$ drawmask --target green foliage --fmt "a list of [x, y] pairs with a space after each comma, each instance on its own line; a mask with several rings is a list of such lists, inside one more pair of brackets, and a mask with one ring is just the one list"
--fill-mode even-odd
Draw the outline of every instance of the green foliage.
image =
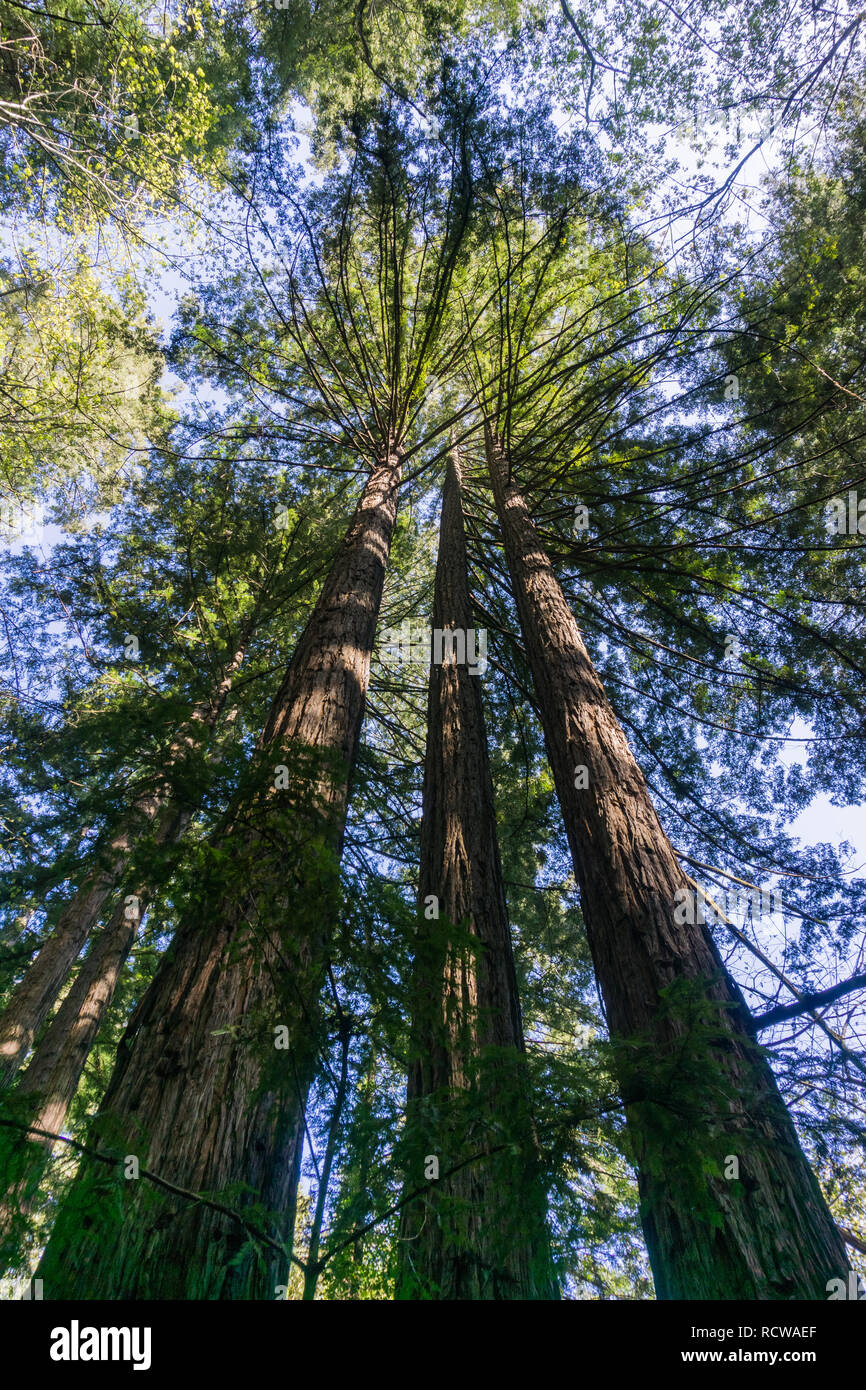
[[[144, 213], [177, 203], [190, 170], [210, 177], [215, 153], [237, 134], [238, 119], [224, 103], [234, 90], [235, 101], [249, 83], [242, 29], [209, 0], [163, 11], [158, 19], [147, 5], [128, 0], [108, 13], [92, 0], [63, 0], [49, 11], [5, 0], [0, 7], [0, 41], [4, 59], [0, 84], [0, 146], [4, 155], [0, 207], [23, 206], [34, 215], [55, 214], [65, 226], [71, 217], [98, 224], [108, 218], [133, 236]], [[229, 65], [230, 34], [235, 36], [235, 51]]]
[[44, 495], [59, 484], [70, 484], [92, 503], [112, 501], [149, 447], [158, 442], [166, 423], [166, 410], [159, 383], [163, 363], [146, 312], [144, 297], [129, 275], [119, 276], [109, 288], [79, 254], [67, 247], [65, 258], [45, 264], [46, 247], [19, 248], [15, 263], [0, 270], [0, 349], [6, 373], [0, 420], [4, 435], [2, 478], [4, 498], [15, 520], [14, 503]]
[[[257, 36], [239, 13], [192, 6], [164, 26], [133, 4], [107, 19], [86, 0], [62, 4], [58, 20], [2, 3], [4, 207], [60, 227], [37, 238], [35, 222], [0, 278], [4, 495], [45, 499], [63, 533], [50, 551], [3, 554], [2, 819], [7, 872], [0, 909], [0, 987], [9, 991], [138, 797], [165, 785], [190, 818], [183, 841], [167, 846], [143, 823], [117, 893], [151, 885], [151, 905], [83, 1073], [67, 1129], [83, 1141], [98, 1113], [127, 1024], [179, 928], [210, 929], [216, 905], [273, 937], [282, 955], [276, 1002], [295, 1020], [295, 987], [314, 957], [321, 977], [304, 1042], [316, 1065], [295, 1254], [307, 1257], [327, 1146], [335, 1160], [323, 1207], [317, 1297], [338, 1300], [394, 1297], [404, 1181], [431, 1151], [494, 1166], [501, 1182], [504, 1230], [531, 1185], [545, 1193], [555, 1266], [568, 1298], [651, 1298], [634, 1167], [670, 1191], [713, 1226], [720, 1220], [716, 1189], [731, 1136], [707, 1116], [736, 1101], [719, 1060], [719, 1019], [695, 982], [677, 981], [659, 1003], [657, 1035], [609, 1044], [482, 463], [482, 417], [495, 414], [548, 551], [676, 849], [724, 873], [781, 883], [802, 927], [784, 941], [752, 921], [740, 933], [806, 987], [861, 949], [862, 884], [831, 845], [800, 849], [788, 826], [819, 790], [846, 802], [862, 794], [862, 561], [854, 537], [828, 547], [821, 508], [827, 496], [861, 484], [863, 127], [856, 90], [834, 115], [839, 137], [821, 165], [788, 170], [768, 197], [769, 237], [759, 256], [739, 227], [702, 228], [674, 266], [645, 226], [659, 169], [650, 119], [681, 120], [699, 98], [745, 103], [751, 74], [770, 61], [782, 90], [817, 53], [814, 32], [796, 54], [775, 41], [774, 6], [715, 14], [739, 69], [706, 70], [702, 43], [655, 7], [573, 12], [598, 61], [623, 68], [617, 100], [586, 122], [593, 66], [565, 14], [503, 5], [268, 7]], [[351, 516], [368, 466], [396, 444], [409, 451], [379, 630], [429, 615], [438, 475], [452, 430], [463, 444], [472, 588], [492, 659], [483, 691], [527, 1051], [525, 1069], [493, 1054], [472, 1059], [466, 1086], [405, 1109], [427, 671], [374, 664], [341, 864], [320, 792], [348, 772], [343, 755], [260, 746], [269, 708]], [[863, 1237], [857, 1075], [825, 1033], [774, 1032], [772, 1062], [838, 1220]], [[236, 201], [205, 193], [209, 241], [196, 243], [181, 216], [174, 225], [185, 291], [168, 349], [159, 346], [139, 282], [69, 247], [110, 220], [139, 234], [144, 215], [174, 207], [217, 168], [230, 175]], [[35, 1205], [14, 1231], [6, 1259], [30, 1260], [55, 1217], [70, 1246], [95, 1222], [110, 1240], [125, 1218], [122, 1178], [94, 1163], [72, 1184], [73, 1157], [61, 1150], [49, 1161]], [[269, 1009], [254, 1008], [213, 1035], [258, 1050], [262, 1089], [286, 1086]], [[293, 89], [313, 110], [314, 175], [280, 151], [279, 102]], [[177, 743], [242, 644], [245, 654], [222, 720], [200, 743]], [[712, 930], [756, 1009], [779, 990], [721, 924]], [[239, 1208], [259, 1236], [274, 1217], [238, 1185], [212, 1195]], [[429, 1214], [467, 1215], [465, 1190], [419, 1196]], [[795, 718], [808, 721], [809, 757], [793, 767], [782, 755]], [[228, 1259], [238, 1269], [258, 1247], [240, 1228]], [[183, 393], [170, 411], [163, 362], [179, 373]], [[441, 922], [447, 949], [471, 947], [469, 935]], [[289, 767], [290, 796], [273, 788], [274, 762]], [[589, 506], [589, 534], [574, 533], [576, 504]], [[154, 1193], [140, 1210], [161, 1219], [169, 1207]], [[730, 633], [743, 643], [739, 664], [722, 655]], [[729, 372], [741, 379], [740, 400], [724, 395]], [[511, 1131], [531, 1121], [532, 1153]], [[3, 1139], [10, 1180], [21, 1155]], [[125, 635], [139, 637], [139, 658], [124, 656]], [[337, 1104], [345, 1045], [348, 1086]], [[295, 1267], [289, 1297], [304, 1295]]]

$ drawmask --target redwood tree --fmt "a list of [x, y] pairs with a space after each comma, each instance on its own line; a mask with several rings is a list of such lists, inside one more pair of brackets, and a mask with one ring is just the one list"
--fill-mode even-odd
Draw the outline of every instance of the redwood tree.
[[548, 1298], [557, 1296], [549, 1260], [544, 1194], [533, 1140], [521, 1018], [498, 841], [478, 669], [472, 663], [473, 611], [469, 588], [461, 497], [459, 453], [454, 449], [448, 459], [443, 494], [433, 610], [433, 650], [430, 671], [421, 835], [418, 928], [412, 990], [412, 1048], [407, 1095], [410, 1168], [406, 1185], [410, 1194], [424, 1181], [424, 1165], [432, 1156], [440, 1168], [425, 1194], [407, 1204], [401, 1229], [398, 1297], [471, 1300]]
[[[285, 308], [274, 300], [279, 356], [296, 434], [318, 441], [329, 421], [335, 447], [368, 462], [369, 474], [355, 515], [293, 654], [224, 829], [209, 846], [201, 882], [189, 897], [170, 948], [131, 1021], [91, 1137], [114, 1156], [141, 1156], [140, 1165], [185, 1192], [169, 1198], [145, 1178], [122, 1186], [120, 1229], [107, 1238], [105, 1191], [124, 1181], [120, 1169], [86, 1162], [55, 1225], [41, 1271], [55, 1297], [272, 1298], [291, 1254], [296, 1184], [305, 1130], [305, 1103], [322, 1042], [319, 999], [340, 901], [339, 866], [351, 774], [359, 743], [371, 657], [409, 433], [417, 449], [425, 440], [418, 422], [424, 376], [439, 335], [472, 194], [457, 130], [448, 156], [412, 166], [413, 141], [388, 110], [373, 116], [370, 144], [359, 134], [355, 159], [293, 223], [306, 248], [284, 286]], [[236, 1219], [198, 1199], [216, 1192], [242, 1210]], [[378, 313], [365, 294], [370, 264], [379, 270]], [[248, 368], [242, 353], [235, 369], [242, 381]]]
[[[212, 848], [210, 869], [199, 902], [192, 904], [128, 1028], [96, 1126], [101, 1141], [114, 1155], [141, 1155], [141, 1165], [193, 1193], [237, 1191], [244, 1206], [256, 1202], [247, 1230], [255, 1232], [258, 1212], [271, 1239], [291, 1243], [305, 1099], [316, 1050], [317, 983], [325, 962], [320, 935], [336, 908], [337, 866], [351, 768], [358, 742], [377, 615], [396, 512], [400, 459], [392, 454], [373, 467], [349, 530], [275, 698], [262, 736], [255, 770], [272, 781], [235, 820], [229, 836]], [[286, 1261], [269, 1245], [257, 1257], [243, 1227], [203, 1203], [157, 1193], [141, 1178], [121, 1187], [123, 1218], [106, 1243], [107, 1210], [93, 1218], [118, 1176], [95, 1165], [84, 1167], [58, 1219], [39, 1269], [54, 1297], [244, 1298], [272, 1296]], [[280, 768], [290, 769], [286, 786]]]
[[[661, 825], [634, 755], [605, 693], [491, 424], [485, 434], [489, 473], [548, 753], [577, 877], [588, 936], [612, 1039], [619, 1045], [618, 1064], [641, 1200], [641, 1215], [658, 1294], [662, 1298], [824, 1299], [828, 1280], [848, 1274], [846, 1251], [777, 1089], [771, 1067], [755, 1045], [749, 1013], [708, 931], [692, 910], [692, 925], [681, 920], [694, 891]], [[737, 1169], [723, 1176], [727, 1156], [737, 1159]]]

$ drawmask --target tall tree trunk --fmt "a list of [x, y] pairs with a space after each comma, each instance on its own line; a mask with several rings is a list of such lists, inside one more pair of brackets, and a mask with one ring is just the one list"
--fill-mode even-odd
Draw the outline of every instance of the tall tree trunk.
[[[438, 660], [436, 635], [430, 673], [421, 837], [419, 931], [414, 968], [412, 1051], [407, 1093], [408, 1189], [423, 1183], [425, 1162], [435, 1157], [443, 1173], [430, 1182], [429, 1192], [403, 1208], [397, 1297], [486, 1300], [556, 1298], [550, 1263], [544, 1192], [540, 1182], [530, 1114], [522, 1025], [498, 843], [479, 678], [453, 640]], [[473, 629], [457, 453], [448, 459], [442, 507], [433, 617], [435, 634], [449, 631], [469, 646], [468, 632]], [[480, 1150], [492, 1150], [449, 1176], [448, 1169]]]
[[667, 1299], [824, 1299], [828, 1279], [847, 1275], [847, 1256], [766, 1060], [753, 1043], [749, 1013], [705, 926], [677, 921], [692, 889], [659, 822], [642, 775], [596, 673], [496, 436], [486, 429], [489, 471], [550, 761], [578, 881], [588, 937], [613, 1041], [629, 1044], [618, 1049], [620, 1081], [640, 1191], [642, 1220], [658, 1296]]
[[348, 1070], [352, 1034], [350, 1024], [338, 1004], [338, 1014], [341, 1050], [340, 1072], [330, 1118], [326, 1142], [319, 1173], [319, 1179], [307, 1253], [302, 1297], [304, 1301], [314, 1301], [320, 1275], [319, 1261], [321, 1238], [332, 1170], [341, 1126], [348, 1085]]
[[271, 708], [256, 765], [269, 784], [236, 816], [231, 837], [217, 847], [197, 901], [191, 904], [127, 1030], [92, 1138], [114, 1154], [135, 1154], [142, 1166], [188, 1191], [221, 1194], [226, 1205], [245, 1210], [246, 1230], [228, 1216], [85, 1160], [49, 1241], [40, 1271], [48, 1298], [273, 1299], [276, 1284], [285, 1283], [285, 1259], [247, 1234], [258, 1222], [290, 1248], [307, 1090], [315, 1064], [319, 995], [328, 927], [339, 906], [338, 868], [350, 778], [359, 740], [375, 631], [397, 506], [401, 459], [393, 453], [372, 469], [358, 508]]
[[[14, 990], [0, 1018], [0, 1088], [11, 1084], [55, 1002], [84, 945], [121, 880], [136, 843], [165, 808], [170, 796], [170, 783], [164, 778], [157, 787], [137, 797], [128, 820], [113, 836], [104, 858], [89, 871], [83, 882], [61, 911], [56, 925]], [[227, 699], [235, 673], [243, 662], [243, 646], [231, 659], [213, 696], [195, 708], [186, 727], [173, 741], [167, 755], [167, 769], [200, 739], [202, 732], [214, 728]], [[169, 819], [175, 812], [169, 808]]]

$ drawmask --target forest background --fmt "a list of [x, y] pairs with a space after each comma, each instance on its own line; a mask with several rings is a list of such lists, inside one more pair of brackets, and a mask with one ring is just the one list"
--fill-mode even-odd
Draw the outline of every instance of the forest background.
[[[28, 5], [0, 0], [2, 780], [0, 1260], [8, 1280], [40, 1276], [54, 1296], [228, 1298], [807, 1297], [866, 1265], [864, 1188], [863, 565], [866, 495], [862, 448], [866, 169], [862, 18], [855, 8], [789, 4], [348, 4]], [[480, 660], [470, 675], [429, 653], [431, 628], [472, 633]], [[657, 944], [640, 913], [665, 883]], [[778, 1191], [763, 1203], [776, 1152]]]

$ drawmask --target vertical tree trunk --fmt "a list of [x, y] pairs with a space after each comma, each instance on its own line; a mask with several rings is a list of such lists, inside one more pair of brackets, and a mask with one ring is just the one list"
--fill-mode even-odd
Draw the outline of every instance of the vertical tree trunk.
[[[529, 1109], [522, 1026], [499, 851], [479, 678], [459, 656], [454, 642], [438, 663], [435, 642], [430, 674], [421, 838], [419, 934], [414, 965], [412, 1051], [407, 1093], [408, 1189], [423, 1183], [425, 1160], [435, 1158], [443, 1172], [425, 1195], [403, 1208], [397, 1297], [484, 1300], [557, 1297], [550, 1264], [544, 1190], [540, 1185]], [[434, 630], [466, 634], [473, 628], [457, 454], [451, 453], [443, 495], [433, 617]], [[448, 1177], [449, 1167], [488, 1147], [491, 1151]]]
[[[128, 822], [112, 837], [105, 861], [92, 868], [67, 904], [62, 909], [56, 925], [12, 993], [0, 1019], [0, 1088], [11, 1084], [92, 931], [121, 880], [138, 837], [150, 827], [170, 797], [170, 785], [164, 780], [158, 787], [137, 797]], [[173, 742], [167, 756], [167, 768], [201, 736], [202, 729], [211, 730], [221, 714], [235, 674], [243, 659], [243, 648], [234, 655], [212, 697], [194, 710], [187, 726]]]
[[304, 1275], [303, 1301], [314, 1301], [320, 1273], [319, 1262], [321, 1237], [332, 1169], [342, 1122], [348, 1084], [348, 1074], [351, 1039], [351, 1027], [342, 1010], [338, 1008], [341, 1049], [341, 1061], [339, 1077], [329, 1123], [325, 1148], [321, 1162], [316, 1200], [312, 1221]]
[[[536, 690], [548, 754], [568, 836], [591, 950], [613, 1040], [630, 1043], [619, 1050], [619, 1070], [641, 1200], [641, 1217], [660, 1299], [824, 1299], [828, 1280], [847, 1274], [846, 1252], [780, 1096], [770, 1066], [754, 1045], [748, 1011], [706, 928], [676, 920], [690, 885], [659, 822], [642, 776], [594, 668], [496, 437], [486, 430], [489, 470], [524, 640]], [[740, 1177], [722, 1177], [725, 1155], [736, 1159]]]
[[[338, 908], [338, 868], [350, 776], [359, 740], [374, 637], [397, 505], [401, 460], [392, 454], [373, 468], [349, 529], [273, 703], [261, 741], [260, 770], [267, 783], [256, 803], [241, 809], [229, 840], [217, 848], [197, 903], [192, 903], [127, 1030], [92, 1139], [116, 1154], [136, 1154], [143, 1166], [189, 1191], [214, 1194], [286, 1244], [291, 1241], [307, 1087], [315, 1064], [319, 993], [329, 921]], [[216, 1211], [85, 1161], [55, 1226], [40, 1269], [47, 1298], [273, 1299], [276, 1284], [285, 1283], [286, 1261], [268, 1247], [252, 1245], [238, 1222]], [[288, 765], [288, 786], [279, 779]]]

